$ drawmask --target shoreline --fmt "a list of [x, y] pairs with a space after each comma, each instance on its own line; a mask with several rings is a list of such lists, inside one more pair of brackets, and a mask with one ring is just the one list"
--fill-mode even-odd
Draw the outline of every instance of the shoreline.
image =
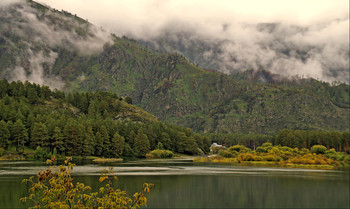
[[194, 163], [215, 163], [230, 164], [234, 166], [238, 166], [259, 167], [265, 167], [286, 168], [298, 168], [305, 169], [326, 170], [342, 170], [342, 168], [346, 168], [350, 169], [350, 165], [343, 165], [339, 166], [331, 165], [306, 164], [300, 164], [284, 163], [280, 161], [242, 161], [238, 162], [238, 160], [234, 158], [213, 158], [213, 156], [209, 157], [195, 157], [193, 160]]

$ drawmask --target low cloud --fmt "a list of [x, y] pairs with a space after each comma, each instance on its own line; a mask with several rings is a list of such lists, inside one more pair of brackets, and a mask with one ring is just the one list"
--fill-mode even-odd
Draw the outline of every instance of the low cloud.
[[39, 10], [30, 6], [26, 1], [1, 1], [0, 6], [0, 33], [2, 40], [16, 56], [15, 63], [11, 63], [11, 67], [7, 68], [5, 77], [11, 80], [17, 80], [34, 82], [42, 85], [44, 84], [54, 88], [60, 89], [64, 86], [62, 81], [57, 77], [53, 77], [46, 71], [50, 71], [59, 54], [51, 50], [62, 48], [70, 51], [74, 51], [82, 55], [90, 55], [101, 52], [105, 44], [112, 41], [111, 37], [109, 33], [89, 23], [77, 19], [76, 17], [68, 15], [65, 16], [53, 10]]
[[27, 53], [29, 57], [29, 64], [28, 68], [30, 69], [28, 73], [22, 66], [17, 66], [13, 69], [7, 69], [9, 76], [9, 80], [15, 80], [13, 81], [19, 80], [23, 82], [27, 81], [42, 85], [46, 85], [53, 89], [62, 89], [65, 83], [58, 77], [48, 76], [44, 74], [44, 65], [47, 69], [51, 69], [57, 57], [57, 53], [51, 51], [45, 55], [41, 52], [35, 53], [30, 50], [29, 49]]
[[[73, 4], [68, 0], [40, 0], [53, 7], [70, 11], [90, 20], [95, 24], [103, 27], [118, 35], [126, 35], [152, 44], [156, 47], [188, 53], [192, 53], [192, 60], [203, 67], [211, 67], [219, 71], [227, 73], [249, 69], [263, 69], [284, 75], [300, 75], [317, 78], [326, 81], [336, 80], [349, 83], [349, 0], [312, 0], [304, 1], [300, 0], [290, 1], [268, 0], [263, 1], [257, 0], [238, 1], [234, 0], [209, 1], [193, 0], [152, 0], [148, 1], [136, 0], [125, 1], [117, 0], [101, 0], [98, 4], [93, 0], [75, 0]], [[164, 45], [164, 40], [172, 42], [173, 46]], [[200, 48], [197, 52], [194, 48]]]
[[7, 13], [7, 18], [15, 30], [15, 34], [20, 35], [24, 40], [28, 40], [54, 47], [58, 46], [63, 47], [69, 50], [76, 50], [82, 54], [89, 55], [102, 51], [104, 44], [112, 41], [109, 33], [91, 24], [84, 22], [80, 22], [70, 16], [66, 17], [63, 15], [52, 10], [47, 10], [44, 15], [40, 14], [37, 9], [35, 9], [25, 4], [21, 3], [17, 8], [15, 13]]

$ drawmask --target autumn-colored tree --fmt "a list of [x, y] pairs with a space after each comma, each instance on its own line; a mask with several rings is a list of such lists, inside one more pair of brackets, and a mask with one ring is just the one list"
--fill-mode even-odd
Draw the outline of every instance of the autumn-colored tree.
[[[142, 191], [134, 194], [132, 197], [128, 197], [125, 191], [115, 188], [114, 183], [117, 179], [113, 174], [111, 169], [104, 172], [99, 179], [100, 182], [106, 182], [106, 184], [97, 190], [99, 192], [93, 192], [89, 193], [92, 189], [91, 187], [79, 182], [75, 182], [71, 175], [71, 171], [73, 170], [74, 164], [70, 163], [71, 158], [67, 158], [64, 165], [58, 166], [58, 170], [52, 167], [38, 173], [36, 177], [33, 176], [28, 179], [24, 179], [23, 182], [30, 184], [29, 195], [21, 198], [21, 202], [31, 202], [32, 204], [31, 208], [82, 208], [86, 209], [109, 208], [130, 208], [135, 209], [143, 206], [147, 206], [147, 199], [144, 194], [151, 192], [149, 190], [155, 186], [149, 183], [144, 183]], [[54, 156], [52, 159], [47, 161], [49, 164], [56, 160]]]

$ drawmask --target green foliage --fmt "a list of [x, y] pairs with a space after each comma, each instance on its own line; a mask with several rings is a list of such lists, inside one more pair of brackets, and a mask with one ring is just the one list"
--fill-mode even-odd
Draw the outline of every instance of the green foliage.
[[156, 149], [161, 150], [165, 149], [164, 148], [162, 143], [160, 142], [159, 141], [156, 147]]
[[24, 146], [27, 141], [28, 137], [28, 132], [24, 125], [20, 119], [17, 119], [15, 123], [13, 124], [12, 129], [12, 133], [11, 133], [13, 141], [12, 140], [12, 144], [16, 145], [16, 150], [19, 151], [21, 144], [22, 146], [22, 151], [24, 150]]
[[[0, 108], [4, 110], [0, 112], [0, 146], [6, 149], [11, 145], [16, 147], [18, 151], [22, 148], [39, 146], [48, 153], [56, 149], [58, 155], [79, 156], [85, 157], [91, 155], [106, 157], [144, 157], [151, 149], [155, 149], [158, 143], [162, 144], [163, 148], [181, 153], [196, 154], [199, 148], [208, 151], [210, 142], [206, 137], [196, 134], [189, 129], [160, 122], [152, 115], [135, 106], [125, 103], [114, 93], [100, 91], [91, 93], [66, 93], [56, 90], [52, 91], [47, 87], [29, 83], [15, 82], [9, 83], [5, 80], [0, 80], [0, 85], [5, 86], [6, 91], [1, 91], [0, 102]], [[26, 88], [34, 88], [41, 101], [30, 103], [27, 97]], [[21, 88], [24, 91], [16, 91]]]
[[264, 152], [268, 151], [271, 147], [272, 143], [268, 142], [264, 143], [266, 141], [272, 141], [274, 145], [286, 146], [285, 148], [291, 151], [290, 147], [296, 147], [300, 149], [310, 149], [314, 145], [322, 145], [334, 149], [339, 152], [345, 151], [344, 152], [350, 153], [350, 132], [344, 132], [332, 131], [328, 132], [324, 131], [317, 131], [295, 130], [284, 129], [272, 135], [239, 134], [225, 133], [211, 133], [206, 135], [212, 142], [216, 142], [225, 145], [227, 148], [235, 144], [241, 144], [252, 149], [256, 148], [257, 152]]
[[256, 152], [266, 153], [269, 151], [267, 149], [261, 146], [262, 147], [258, 147], [256, 148]]
[[145, 157], [148, 152], [149, 152], [150, 148], [149, 140], [148, 139], [147, 134], [146, 136], [141, 128], [135, 138], [135, 143], [134, 147], [135, 152], [138, 157]]
[[247, 151], [251, 150], [243, 145], [233, 145], [235, 146], [230, 146], [232, 147], [228, 148], [228, 151], [232, 151], [231, 152], [233, 151], [240, 152], [249, 152]]
[[169, 150], [163, 150], [158, 149], [154, 150], [146, 154], [146, 158], [152, 158], [150, 159], [161, 158], [172, 158], [173, 156], [173, 152]]
[[[321, 145], [316, 145], [312, 147], [311, 152], [307, 148], [300, 149], [296, 148], [292, 148], [285, 146], [274, 146], [270, 143], [264, 143], [263, 146], [258, 147], [255, 151], [250, 150], [241, 145], [237, 145], [233, 146], [226, 150], [220, 150], [217, 157], [212, 157], [196, 158], [195, 161], [198, 162], [218, 162], [237, 163], [243, 165], [263, 165], [267, 166], [269, 165], [287, 167], [291, 166], [293, 167], [303, 165], [307, 165], [311, 168], [317, 168], [312, 166], [316, 166], [320, 165], [320, 168], [334, 169], [343, 166], [350, 166], [349, 155], [343, 152], [336, 152], [333, 148], [329, 150], [325, 147]], [[249, 162], [248, 164], [245, 162]]]
[[47, 147], [48, 145], [48, 136], [47, 129], [45, 125], [46, 124], [40, 123], [34, 123], [34, 125], [31, 134], [31, 141], [32, 147], [38, 147], [36, 146]]
[[51, 154], [47, 152], [39, 146], [37, 146], [35, 150], [34, 157], [37, 159], [46, 159], [51, 158]]
[[221, 150], [218, 152], [218, 155], [226, 158], [231, 158], [235, 156], [234, 152], [235, 152], [237, 151], [231, 152], [233, 151]]
[[[155, 186], [153, 184], [145, 183], [144, 182], [142, 191], [134, 194], [132, 197], [128, 197], [125, 191], [115, 188], [114, 184], [117, 179], [112, 173], [112, 169], [106, 170], [99, 179], [100, 183], [105, 183], [103, 187], [98, 188], [97, 192], [91, 192], [92, 188], [82, 183], [75, 182], [70, 173], [75, 165], [69, 162], [72, 158], [68, 158], [65, 162], [65, 165], [60, 165], [56, 170], [52, 167], [38, 173], [37, 178], [33, 176], [28, 179], [23, 180], [24, 183], [30, 184], [29, 195], [21, 198], [20, 201], [33, 203], [31, 208], [133, 208], [135, 209], [147, 205], [147, 199], [144, 194], [151, 192], [149, 190]], [[50, 163], [55, 162], [55, 157], [47, 162]]]
[[326, 154], [324, 153], [328, 150], [327, 149], [325, 146], [321, 145], [315, 145], [311, 147], [310, 151], [311, 153], [322, 154]]
[[0, 148], [0, 156], [2, 156], [5, 150], [2, 148]]
[[273, 146], [271, 142], [266, 142], [261, 145], [261, 146], [265, 148], [272, 148], [272, 146]]
[[[45, 64], [45, 76], [62, 78], [65, 91], [86, 92], [107, 91], [114, 92], [120, 95], [128, 95], [124, 101], [111, 103], [107, 100], [101, 100], [89, 101], [91, 96], [88, 92], [82, 97], [70, 94], [66, 101], [85, 114], [108, 117], [114, 114], [109, 109], [113, 106], [118, 113], [123, 107], [123, 103], [133, 103], [153, 114], [163, 121], [188, 127], [198, 132], [210, 132], [256, 134], [273, 134], [283, 129], [297, 130], [328, 130], [349, 131], [349, 85], [341, 83], [329, 83], [317, 81], [313, 79], [271, 79], [275, 76], [263, 70], [259, 71], [250, 70], [229, 75], [212, 72], [199, 68], [186, 59], [194, 55], [190, 53], [185, 56], [178, 53], [163, 53], [147, 48], [132, 40], [113, 36], [113, 42], [105, 45], [102, 51], [94, 53], [82, 53], [72, 47], [67, 48], [67, 44], [61, 45], [36, 42], [31, 36], [22, 34], [32, 34], [29, 24], [28, 33], [23, 33], [23, 25], [17, 25], [24, 21], [21, 16], [17, 15], [14, 22], [3, 21], [0, 37], [1, 42], [0, 65], [0, 76], [10, 78], [6, 69], [13, 69], [17, 66], [22, 67], [28, 75], [30, 70], [27, 64], [31, 61], [29, 56], [26, 52], [35, 48], [35, 52], [44, 54], [48, 51], [54, 51], [58, 55], [51, 69]], [[66, 12], [53, 12], [49, 8], [42, 12], [41, 7], [32, 6], [33, 11], [37, 11], [40, 23], [50, 28], [64, 31], [71, 37], [75, 37], [79, 40], [90, 40], [93, 32], [89, 30], [88, 23]], [[0, 96], [8, 93], [12, 97], [18, 98], [22, 96], [31, 104], [36, 105], [42, 104], [53, 94], [45, 89], [39, 90], [37, 85], [22, 85], [15, 89], [6, 84], [0, 84]], [[304, 146], [298, 142], [299, 137], [291, 134], [284, 144], [293, 147]], [[7, 120], [12, 117], [16, 117], [16, 112], [6, 115]], [[54, 95], [56, 99], [64, 97], [61, 92]], [[9, 9], [3, 16], [16, 14]], [[270, 78], [265, 82], [261, 82], [261, 78]], [[203, 63], [212, 61], [203, 59]], [[32, 4], [36, 4], [32, 1], [26, 2]], [[14, 28], [10, 32], [7, 28]], [[18, 35], [16, 31], [22, 31]], [[12, 88], [9, 92], [8, 87]]]
[[10, 136], [10, 132], [7, 127], [7, 123], [5, 121], [1, 120], [0, 123], [0, 148], [5, 148], [6, 150], [11, 143], [9, 140]]
[[124, 99], [125, 102], [129, 104], [132, 104], [132, 98], [128, 96], [127, 95]]
[[113, 137], [111, 143], [111, 151], [113, 154], [114, 152], [116, 156], [121, 156], [123, 155], [124, 145], [125, 140], [124, 137], [120, 136], [117, 132]]

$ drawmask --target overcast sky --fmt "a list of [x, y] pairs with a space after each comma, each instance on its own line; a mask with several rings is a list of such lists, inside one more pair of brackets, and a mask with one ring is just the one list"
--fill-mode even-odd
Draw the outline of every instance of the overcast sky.
[[338, 18], [341, 19], [348, 18], [349, 14], [349, 0], [243, 0], [143, 0], [58, 0], [40, 0], [38, 1], [57, 9], [63, 9], [84, 18], [97, 25], [102, 26], [116, 33], [124, 33], [125, 31], [146, 30], [155, 30], [170, 21], [181, 20], [185, 20], [188, 22], [209, 24], [239, 22], [251, 23], [262, 22], [283, 22], [300, 25], [307, 25], [324, 22]]
[[[337, 80], [349, 83], [349, 0], [213, 0], [73, 0], [39, 0], [37, 1], [59, 10], [63, 9], [90, 21], [97, 26], [101, 26], [106, 30], [120, 36], [124, 35], [135, 38], [150, 41], [173, 34], [176, 40], [176, 34], [183, 31], [189, 34], [188, 40], [205, 40], [207, 44], [225, 42], [216, 46], [222, 52], [214, 56], [211, 50], [204, 52], [203, 56], [222, 64], [218, 70], [227, 73], [239, 70], [263, 68], [284, 75], [304, 75], [327, 81]], [[256, 27], [260, 23], [279, 23], [278, 27], [271, 31]], [[285, 51], [289, 51], [287, 56]]]

